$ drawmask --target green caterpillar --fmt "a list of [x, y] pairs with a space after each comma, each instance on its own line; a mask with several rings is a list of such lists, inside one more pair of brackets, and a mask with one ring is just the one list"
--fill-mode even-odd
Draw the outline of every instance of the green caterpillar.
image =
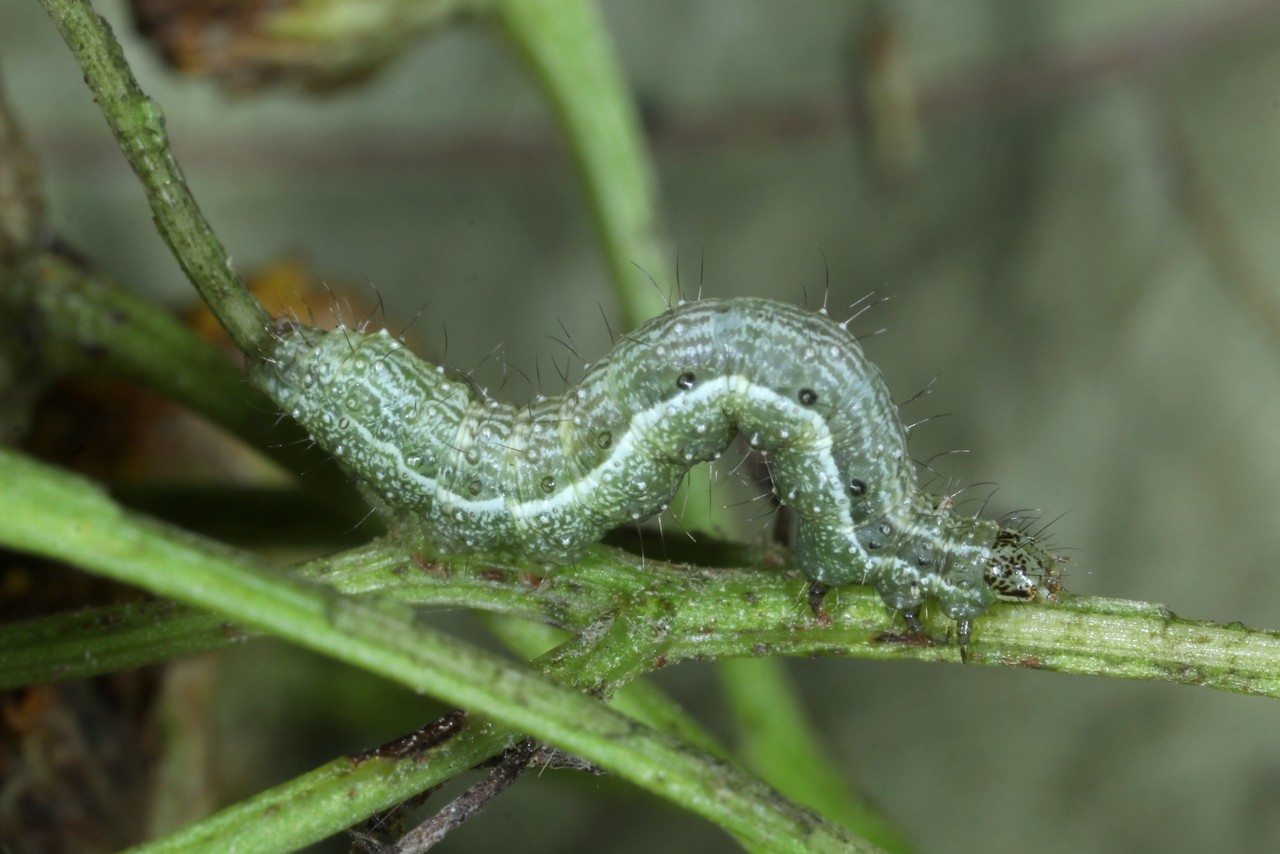
[[826, 316], [769, 300], [744, 298], [683, 303], [626, 336], [567, 393], [520, 407], [488, 399], [465, 375], [421, 361], [385, 331], [370, 335], [348, 329], [326, 332], [287, 322], [279, 325], [273, 349], [251, 369], [254, 382], [307, 429], [389, 512], [415, 521], [445, 551], [508, 549], [551, 564], [569, 563], [612, 527], [653, 516], [665, 508], [689, 467], [718, 457], [740, 431], [770, 462], [776, 496], [797, 515], [796, 561], [812, 582], [811, 599], [816, 609], [827, 587], [868, 583], [918, 631], [920, 606], [934, 598], [956, 624], [963, 653], [974, 621], [997, 599], [1028, 600], [1043, 594], [1039, 580], [1055, 580], [1057, 560], [1027, 534], [957, 512], [919, 490], [895, 405], [880, 374], [845, 327]]

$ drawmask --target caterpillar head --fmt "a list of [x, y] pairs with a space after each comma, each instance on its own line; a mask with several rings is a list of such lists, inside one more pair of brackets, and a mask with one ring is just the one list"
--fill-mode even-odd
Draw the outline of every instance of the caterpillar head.
[[945, 585], [938, 596], [946, 612], [955, 622], [962, 660], [967, 660], [967, 650], [974, 619], [984, 613], [993, 600], [1026, 602], [1040, 599], [1056, 602], [1061, 591], [1062, 559], [1048, 551], [1042, 542], [1022, 531], [998, 526], [993, 522], [975, 518], [956, 521], [951, 530], [951, 556]]
[[990, 555], [984, 573], [984, 581], [995, 593], [997, 598], [1009, 601], [1030, 601], [1036, 599], [1056, 600], [1061, 591], [1062, 558], [1049, 552], [1037, 539], [1017, 530], [1001, 528], [990, 548]]

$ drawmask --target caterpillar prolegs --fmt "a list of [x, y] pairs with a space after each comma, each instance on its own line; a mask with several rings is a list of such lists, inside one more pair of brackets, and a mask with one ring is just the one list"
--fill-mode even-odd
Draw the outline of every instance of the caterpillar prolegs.
[[813, 584], [811, 600], [819, 603], [827, 587], [868, 583], [917, 630], [919, 608], [933, 598], [955, 622], [963, 651], [974, 620], [997, 599], [1028, 600], [1041, 594], [1037, 580], [1055, 578], [1056, 559], [1028, 535], [957, 511], [920, 491], [906, 447], [906, 435], [880, 372], [843, 325], [822, 314], [766, 299], [744, 298], [683, 303], [627, 335], [568, 392], [520, 407], [490, 399], [461, 373], [423, 362], [388, 333], [366, 334], [349, 329], [326, 332], [286, 322], [279, 324], [273, 347], [252, 369], [253, 380], [354, 475], [386, 510], [417, 523], [446, 552], [509, 549], [551, 564], [568, 564], [609, 529], [664, 510], [689, 467], [718, 457], [740, 431], [769, 461], [776, 495], [798, 518], [794, 558]]

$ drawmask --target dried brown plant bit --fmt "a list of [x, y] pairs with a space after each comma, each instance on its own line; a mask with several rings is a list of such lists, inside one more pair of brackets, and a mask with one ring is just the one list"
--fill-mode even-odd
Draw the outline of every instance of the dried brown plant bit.
[[453, 16], [457, 4], [426, 1], [414, 4], [369, 0], [347, 4], [306, 0], [132, 0], [133, 19], [140, 33], [157, 47], [166, 61], [177, 70], [188, 74], [217, 77], [234, 90], [248, 91], [275, 85], [296, 86], [309, 91], [326, 91], [362, 82], [387, 64], [421, 36]]

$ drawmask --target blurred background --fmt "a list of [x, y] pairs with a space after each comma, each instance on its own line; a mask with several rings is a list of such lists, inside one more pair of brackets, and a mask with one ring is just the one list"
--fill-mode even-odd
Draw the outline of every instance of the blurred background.
[[[914, 456], [967, 448], [939, 464], [961, 481], [1000, 484], [991, 509], [1042, 508], [1072, 560], [1066, 586], [1075, 593], [1163, 602], [1180, 615], [1280, 629], [1280, 239], [1280, 3], [1239, 0], [804, 4], [745, 0], [608, 2], [601, 7], [647, 127], [658, 172], [665, 239], [686, 292], [721, 297], [760, 295], [839, 310], [870, 293], [891, 297], [858, 320], [860, 331], [888, 330], [864, 344], [902, 401], [938, 377], [931, 394], [904, 411], [904, 422], [948, 412], [914, 433]], [[122, 4], [102, 0], [144, 89], [162, 103], [177, 156], [203, 209], [242, 270], [288, 258], [385, 306], [393, 329], [409, 323], [417, 347], [466, 369], [520, 401], [536, 386], [559, 392], [562, 325], [588, 360], [606, 352], [619, 318], [585, 200], [544, 102], [504, 42], [480, 24], [450, 25], [406, 51], [364, 84], [306, 96], [294, 85], [235, 94], [209, 80], [176, 77], [136, 34]], [[1187, 851], [1280, 849], [1280, 709], [1266, 700], [1179, 687], [1020, 671], [826, 659], [789, 663], [831, 754], [923, 851]], [[44, 165], [50, 224], [119, 280], [180, 308], [193, 293], [154, 230], [146, 203], [62, 43], [35, 2], [0, 11], [0, 67], [9, 100]], [[239, 797], [426, 721], [433, 706], [289, 648], [231, 650], [217, 665], [214, 739], [219, 799]], [[440, 850], [485, 851], [519, 838], [521, 851], [733, 850], [719, 831], [617, 783], [551, 774], [519, 784]], [[706, 666], [690, 664], [657, 679], [716, 730], [719, 707]], [[675, 286], [675, 268], [646, 270], [662, 288]]]

